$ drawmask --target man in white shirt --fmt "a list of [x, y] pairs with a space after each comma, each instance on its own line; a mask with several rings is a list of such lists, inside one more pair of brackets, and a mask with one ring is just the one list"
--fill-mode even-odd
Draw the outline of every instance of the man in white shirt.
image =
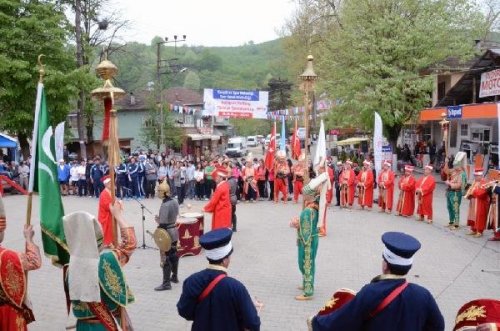
[[87, 190], [86, 171], [86, 163], [83, 159], [80, 164], [77, 168], [77, 173], [79, 178], [78, 183], [78, 196], [82, 197], [87, 195]]
[[188, 166], [186, 169], [187, 189], [187, 196], [189, 199], [193, 199], [195, 195], [195, 186], [196, 182], [195, 177], [195, 166], [193, 161], [189, 161]]
[[70, 174], [70, 180], [69, 184], [71, 193], [72, 195], [76, 195], [78, 191], [78, 185], [79, 179], [78, 168], [79, 166], [76, 161], [72, 161], [71, 163]]

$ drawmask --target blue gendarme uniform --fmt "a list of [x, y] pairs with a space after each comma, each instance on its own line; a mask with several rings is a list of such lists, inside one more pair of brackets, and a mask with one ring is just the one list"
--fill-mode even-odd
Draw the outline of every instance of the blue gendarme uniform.
[[225, 271], [219, 270], [215, 270], [209, 268], [191, 275], [184, 281], [182, 294], [177, 304], [178, 314], [187, 320], [193, 320], [192, 331], [231, 331], [247, 329], [253, 331], [260, 330], [260, 320], [253, 302], [247, 290], [243, 284], [234, 278], [228, 277], [223, 278], [206, 298], [199, 303], [197, 301], [198, 297], [213, 279]]
[[364, 286], [353, 300], [330, 314], [322, 316], [316, 316], [313, 320], [313, 331], [344, 330], [354, 331], [358, 330], [369, 331], [441, 331], [445, 328], [444, 319], [434, 299], [428, 290], [418, 285], [410, 283], [406, 289], [384, 309], [371, 319], [369, 315], [389, 293], [404, 282], [404, 279], [393, 275], [382, 275], [373, 279], [371, 283]]

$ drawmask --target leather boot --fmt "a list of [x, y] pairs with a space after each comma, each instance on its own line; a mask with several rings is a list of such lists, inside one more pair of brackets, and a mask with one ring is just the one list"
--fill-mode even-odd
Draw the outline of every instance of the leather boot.
[[172, 274], [171, 279], [170, 277], [171, 282], [175, 283], [179, 283], [178, 276], [178, 266], [179, 260], [177, 257], [176, 260], [172, 262]]
[[170, 278], [171, 268], [170, 264], [166, 263], [165, 264], [163, 267], [163, 283], [159, 286], [153, 289], [156, 291], [172, 290], [171, 289]]

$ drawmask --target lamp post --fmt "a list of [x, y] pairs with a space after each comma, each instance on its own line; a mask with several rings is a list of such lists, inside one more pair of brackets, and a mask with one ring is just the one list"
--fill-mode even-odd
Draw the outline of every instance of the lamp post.
[[[170, 40], [166, 37], [161, 41], [156, 43], [157, 47], [157, 99], [159, 104], [160, 118], [160, 148], [165, 148], [164, 141], [164, 114], [162, 98], [161, 75], [161, 70], [164, 66], [162, 64], [163, 62], [167, 62], [167, 65], [170, 69], [171, 65], [167, 61], [161, 59], [161, 45], [169, 43], [174, 43], [174, 54], [176, 54], [176, 47], [178, 42], [186, 42], [186, 35], [182, 35], [182, 40], [176, 35], [174, 35], [174, 39]], [[177, 60], [175, 58], [170, 60]]]
[[309, 144], [310, 130], [309, 117], [312, 112], [313, 105], [311, 95], [314, 91], [315, 82], [317, 78], [313, 68], [313, 62], [314, 58], [312, 55], [308, 55], [307, 59], [307, 63], [305, 71], [299, 76], [303, 82], [302, 87], [304, 94], [304, 104], [305, 108], [304, 119], [304, 125], [306, 130], [305, 145], [305, 162], [307, 169], [305, 173], [305, 179], [306, 184], [309, 180], [309, 155], [308, 150]]

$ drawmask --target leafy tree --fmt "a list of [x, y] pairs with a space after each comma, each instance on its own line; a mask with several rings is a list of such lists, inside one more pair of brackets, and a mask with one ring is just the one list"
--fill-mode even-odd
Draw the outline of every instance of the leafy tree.
[[28, 1], [0, 0], [0, 77], [4, 77], [0, 81], [0, 129], [17, 136], [24, 156], [29, 155], [29, 148], [28, 139], [32, 133], [33, 123], [33, 113], [36, 95], [36, 86], [39, 76], [36, 66], [38, 54], [45, 54], [43, 61], [46, 66], [46, 73], [45, 84], [48, 106], [51, 113], [51, 119], [54, 124], [65, 119], [71, 104], [70, 99], [76, 93], [75, 85], [82, 80], [82, 72], [74, 69], [74, 63], [71, 55], [73, 50], [66, 45], [68, 32], [65, 28], [68, 24], [62, 7], [56, 3], [41, 1]]
[[186, 76], [184, 80], [184, 87], [193, 90], [199, 90], [200, 88], [200, 78], [197, 73], [193, 72], [194, 71], [189, 71]]
[[235, 134], [239, 136], [262, 135], [266, 135], [270, 133], [271, 127], [271, 121], [264, 120], [260, 119], [240, 119], [234, 118], [236, 119], [230, 119], [230, 123], [233, 125]]
[[[140, 134], [141, 142], [150, 147], [152, 146], [159, 150], [161, 146], [161, 114], [155, 106], [154, 97], [152, 97], [148, 100], [149, 110], [150, 108], [148, 115], [143, 123]], [[174, 116], [167, 110], [163, 109], [163, 122], [164, 138], [166, 146], [176, 149], [180, 147], [182, 143], [182, 130], [176, 126]]]
[[269, 93], [269, 110], [275, 110], [284, 109], [291, 105], [291, 95], [292, 83], [288, 82], [288, 80], [283, 80], [280, 78], [277, 79], [271, 78], [268, 83]]

